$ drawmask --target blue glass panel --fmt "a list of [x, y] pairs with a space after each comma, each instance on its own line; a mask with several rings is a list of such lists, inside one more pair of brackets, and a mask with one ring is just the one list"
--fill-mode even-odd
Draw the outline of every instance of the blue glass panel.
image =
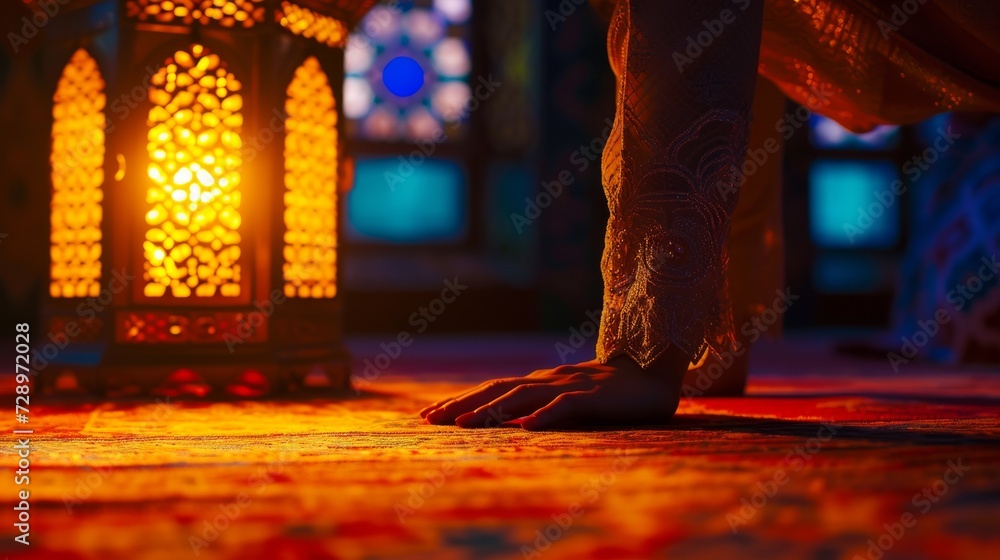
[[813, 145], [822, 149], [853, 149], [876, 150], [887, 150], [895, 148], [898, 144], [900, 127], [885, 125], [879, 126], [871, 131], [861, 134], [852, 133], [833, 120], [813, 113], [810, 122], [810, 138]]
[[414, 95], [424, 85], [424, 72], [420, 65], [412, 58], [404, 56], [394, 58], [388, 62], [383, 71], [383, 80], [387, 88], [394, 94], [401, 97], [408, 97]]
[[900, 238], [900, 199], [892, 190], [893, 184], [898, 178], [898, 172], [894, 165], [886, 161], [840, 160], [818, 160], [812, 164], [809, 175], [810, 189], [810, 229], [813, 242], [820, 247], [841, 248], [890, 248], [896, 245]]
[[346, 227], [347, 237], [354, 240], [400, 244], [455, 242], [463, 239], [467, 226], [467, 180], [463, 167], [449, 160], [426, 160], [418, 165], [411, 165], [401, 158], [370, 158], [357, 160], [355, 185], [348, 197]]

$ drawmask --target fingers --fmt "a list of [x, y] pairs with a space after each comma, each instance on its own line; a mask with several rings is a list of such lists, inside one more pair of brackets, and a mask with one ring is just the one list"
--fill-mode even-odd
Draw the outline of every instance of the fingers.
[[[441, 407], [450, 402], [460, 399], [481, 389], [487, 383], [484, 383], [455, 397], [450, 397], [436, 402], [420, 410], [419, 414], [421, 418], [426, 418], [429, 413], [436, 409]], [[541, 370], [536, 370], [526, 376], [527, 377], [538, 377], [548, 374], [555, 370], [547, 369], [539, 369]]]
[[527, 383], [515, 387], [510, 391], [473, 411], [458, 416], [455, 421], [458, 426], [465, 428], [488, 427], [497, 427], [514, 418], [519, 418], [532, 413], [549, 403], [564, 392], [573, 390], [573, 386], [564, 384]]
[[450, 402], [454, 401], [481, 389], [481, 388], [488, 383], [483, 383], [461, 393], [456, 396], [451, 397], [440, 400], [426, 407], [420, 411], [420, 417], [424, 418], [432, 411], [437, 408], [439, 408]]
[[483, 383], [463, 392], [458, 395], [440, 400], [426, 407], [419, 412], [421, 418], [426, 418], [427, 415], [435, 409], [441, 407], [450, 402], [460, 399], [481, 389], [490, 382]]
[[454, 423], [457, 417], [472, 411], [508, 392], [515, 386], [529, 382], [529, 378], [510, 378], [491, 381], [459, 397], [453, 399], [426, 414], [425, 419], [432, 424], [449, 424]]
[[597, 400], [595, 388], [587, 391], [574, 391], [561, 394], [550, 403], [528, 416], [520, 420], [520, 424], [524, 429], [532, 431], [545, 430], [585, 423], [593, 420], [594, 406]]
[[454, 400], [454, 398], [447, 398], [434, 403], [426, 407], [419, 412], [420, 418], [425, 418], [431, 411], [444, 405], [445, 404]]
[[[527, 384], [538, 385], [554, 383], [562, 385], [562, 392], [577, 389], [589, 388], [589, 386], [568, 387], [564, 382], [576, 382], [587, 378], [587, 374], [599, 373], [607, 367], [595, 361], [572, 365], [567, 364], [550, 369], [537, 370], [525, 377], [497, 380], [483, 384], [461, 395], [439, 401], [421, 410], [420, 416], [433, 424], [449, 424], [455, 422], [458, 417], [475, 412], [519, 385]], [[559, 392], [534, 393], [534, 389], [531, 394], [520, 394], [518, 402], [525, 414], [531, 412], [531, 402], [538, 408], [550, 401], [544, 399], [541, 395], [547, 395], [549, 399], [555, 398]], [[472, 423], [468, 426], [485, 425], [486, 417], [480, 415], [475, 417], [467, 416], [462, 423]], [[497, 419], [498, 426], [502, 422]], [[519, 400], [526, 398], [530, 401]]]

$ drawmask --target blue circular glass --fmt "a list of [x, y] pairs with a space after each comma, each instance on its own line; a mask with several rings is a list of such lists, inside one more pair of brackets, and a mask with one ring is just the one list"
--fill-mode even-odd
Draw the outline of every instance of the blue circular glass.
[[409, 97], [418, 92], [424, 84], [424, 72], [420, 65], [412, 58], [405, 56], [399, 56], [388, 62], [383, 71], [383, 81], [390, 92], [399, 97]]

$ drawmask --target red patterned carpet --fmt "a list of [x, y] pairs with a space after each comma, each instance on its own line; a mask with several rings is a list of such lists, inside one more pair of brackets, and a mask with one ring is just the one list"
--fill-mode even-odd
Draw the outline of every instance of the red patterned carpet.
[[[358, 398], [291, 402], [50, 404], [32, 407], [31, 550], [13, 542], [13, 435], [3, 447], [3, 537], [0, 554], [10, 558], [106, 559], [559, 558], [724, 558], [920, 559], [1000, 558], [1000, 375], [990, 371], [911, 364], [895, 375], [886, 363], [835, 358], [825, 345], [802, 338], [764, 347], [754, 361], [749, 398], [682, 401], [680, 415], [668, 426], [636, 431], [530, 433], [511, 428], [472, 431], [425, 425], [414, 413], [427, 402], [492, 375], [514, 375], [557, 360], [552, 342], [499, 339], [491, 341], [418, 341]], [[358, 357], [373, 356], [378, 341], [357, 346]]]

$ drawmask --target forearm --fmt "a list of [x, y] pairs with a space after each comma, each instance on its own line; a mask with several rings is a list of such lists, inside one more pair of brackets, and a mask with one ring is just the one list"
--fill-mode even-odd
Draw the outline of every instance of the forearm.
[[604, 310], [597, 351], [601, 362], [623, 353], [648, 368], [668, 349], [694, 360], [706, 344], [721, 345], [732, 331], [725, 301], [725, 242], [736, 201], [748, 130], [762, 20], [761, 1], [719, 0], [686, 3], [660, 0], [620, 0], [609, 31], [609, 54], [618, 79], [616, 122], [603, 155], [603, 179], [610, 211], [602, 268], [605, 282]]

